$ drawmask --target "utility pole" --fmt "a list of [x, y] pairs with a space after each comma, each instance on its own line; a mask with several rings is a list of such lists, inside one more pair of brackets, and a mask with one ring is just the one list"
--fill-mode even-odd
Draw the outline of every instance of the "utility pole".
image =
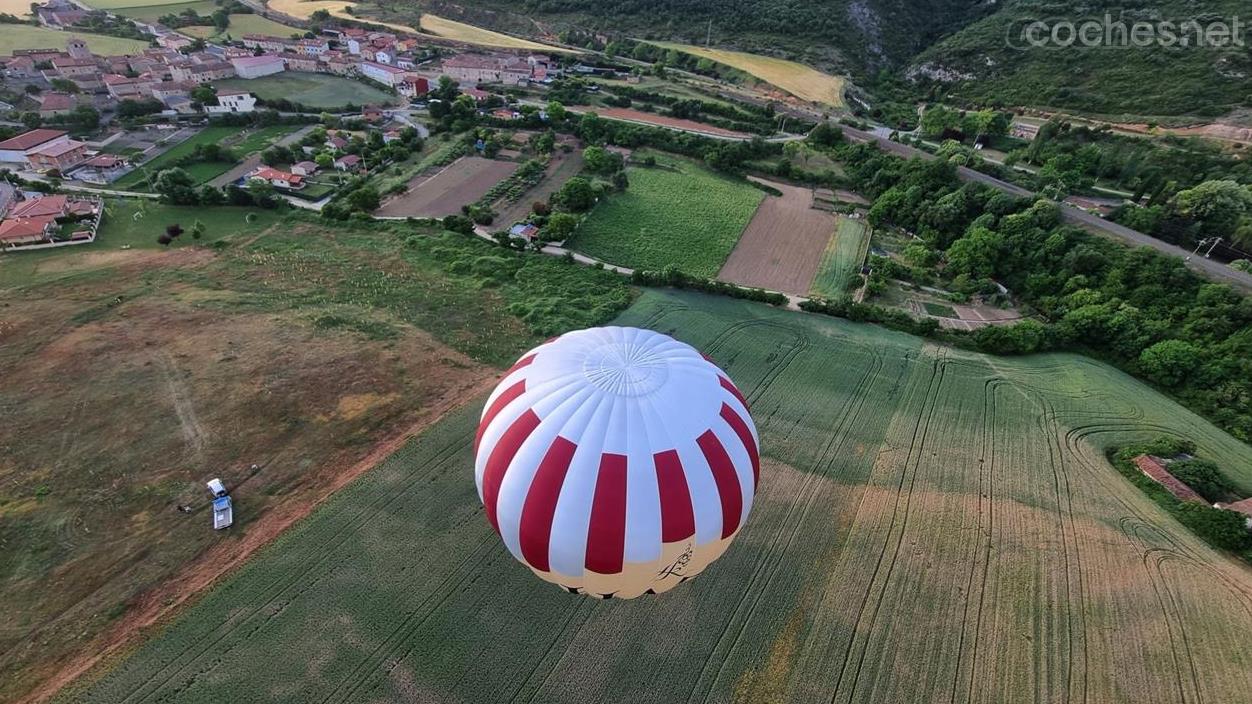
[[1218, 244], [1222, 242], [1222, 237], [1217, 237], [1207, 251], [1205, 255], [1206, 259], [1210, 258], [1212, 252]]
[[706, 48], [711, 46], [711, 36], [712, 20], [710, 19], [708, 23], [706, 38]]

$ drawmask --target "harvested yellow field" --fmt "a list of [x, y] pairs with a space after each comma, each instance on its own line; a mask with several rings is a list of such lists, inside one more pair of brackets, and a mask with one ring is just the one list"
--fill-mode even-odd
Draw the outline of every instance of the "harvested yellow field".
[[402, 32], [417, 34], [419, 30], [406, 25], [386, 22], [366, 17], [355, 16], [347, 12], [346, 8], [356, 5], [356, 3], [343, 0], [268, 0], [267, 7], [272, 10], [300, 19], [307, 19], [316, 11], [326, 9], [332, 16], [350, 20], [365, 21], [371, 24], [382, 26]]
[[500, 33], [425, 13], [421, 15], [420, 30], [409, 26], [386, 22], [365, 16], [348, 14], [347, 9], [357, 4], [346, 0], [268, 0], [267, 6], [271, 9], [297, 18], [308, 19], [317, 10], [326, 9], [332, 16], [367, 22], [414, 34], [424, 33], [455, 41], [490, 47], [551, 52], [568, 52], [569, 50]]
[[30, 16], [31, 12], [31, 2], [23, 0], [0, 0], [0, 13], [5, 13], [20, 17]]
[[457, 41], [493, 47], [553, 52], [565, 52], [569, 50], [507, 35], [429, 14], [423, 12], [420, 22], [421, 29], [434, 35]]
[[813, 68], [796, 62], [742, 52], [663, 42], [649, 42], [655, 45], [709, 59], [745, 72], [805, 100], [835, 107], [844, 107], [843, 91], [845, 84], [845, 78], [824, 73]]

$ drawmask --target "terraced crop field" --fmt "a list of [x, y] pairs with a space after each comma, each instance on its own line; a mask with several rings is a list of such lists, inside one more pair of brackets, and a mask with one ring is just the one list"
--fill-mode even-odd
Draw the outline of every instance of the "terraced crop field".
[[817, 272], [812, 281], [811, 290], [812, 295], [833, 299], [844, 297], [849, 294], [848, 288], [865, 260], [870, 234], [870, 228], [864, 220], [854, 219], [844, 216], [838, 216], [839, 223], [835, 233], [828, 243], [821, 257]]
[[659, 168], [628, 167], [629, 186], [626, 192], [607, 195], [582, 223], [568, 244], [570, 248], [610, 263], [632, 268], [658, 271], [671, 264], [688, 274], [704, 277], [716, 276], [765, 196], [763, 192], [745, 183], [719, 175], [692, 161], [658, 156]]
[[481, 398], [437, 425], [337, 496], [90, 688], [66, 696], [81, 702], [380, 701], [537, 702], [1223, 702], [1246, 701], [1252, 670], [1252, 570], [1206, 547], [1121, 477], [1103, 458], [1102, 447], [1165, 432], [1190, 436], [1246, 490], [1252, 487], [1252, 451], [1120, 371], [1071, 354], [1005, 360], [940, 348], [882, 329], [694, 294], [647, 291], [620, 321], [665, 331], [694, 344], [726, 368], [751, 402], [766, 459], [753, 515], [726, 556], [692, 582], [662, 596], [625, 602], [574, 597], [541, 582], [511, 559], [484, 519], [473, 483], [471, 445]]

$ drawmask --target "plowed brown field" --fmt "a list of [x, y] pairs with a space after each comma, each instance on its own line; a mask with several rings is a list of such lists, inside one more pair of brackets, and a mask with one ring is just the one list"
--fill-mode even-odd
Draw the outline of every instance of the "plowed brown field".
[[512, 174], [519, 167], [517, 163], [473, 157], [462, 157], [431, 177], [419, 176], [410, 182], [410, 190], [387, 200], [375, 213], [380, 216], [438, 218], [460, 213], [462, 206], [476, 202], [497, 183]]
[[825, 249], [835, 229], [837, 220], [834, 214], [812, 208], [813, 196], [811, 189], [754, 179], [781, 191], [782, 197], [768, 197], [763, 201], [718, 275], [719, 279], [741, 285], [806, 296]]

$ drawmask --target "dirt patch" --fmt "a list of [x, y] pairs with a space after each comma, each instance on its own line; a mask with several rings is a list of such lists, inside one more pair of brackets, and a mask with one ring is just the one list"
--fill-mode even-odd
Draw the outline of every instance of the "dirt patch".
[[[43, 701], [73, 677], [122, 648], [270, 540], [440, 415], [487, 388], [495, 372], [406, 325], [393, 340], [371, 340], [345, 330], [317, 330], [299, 317], [238, 310], [205, 300], [198, 289], [164, 283], [160, 295], [129, 294], [156, 262], [196, 264], [203, 258], [164, 252], [116, 267], [117, 276], [24, 293], [0, 313], [8, 344], [0, 345], [0, 403], [7, 421], [0, 425], [0, 489], [1, 537], [9, 554], [0, 591], [7, 610], [0, 645], [0, 700]], [[222, 533], [211, 530], [205, 480], [221, 476], [236, 500], [236, 526]]]
[[595, 110], [600, 117], [684, 130], [699, 133], [718, 136], [744, 138], [752, 136], [746, 133], [722, 128], [690, 120], [668, 117], [629, 108], [604, 108]]
[[374, 214], [387, 217], [411, 217], [438, 218], [461, 213], [462, 206], [476, 202], [497, 183], [510, 175], [519, 167], [518, 163], [492, 160], [476, 157], [461, 157], [430, 178], [420, 176], [410, 181], [408, 192], [389, 198]]
[[718, 275], [718, 279], [743, 285], [806, 296], [825, 249], [836, 227], [837, 218], [831, 213], [813, 208], [813, 195], [811, 189], [755, 179], [782, 192], [782, 197], [767, 197], [761, 204]]

